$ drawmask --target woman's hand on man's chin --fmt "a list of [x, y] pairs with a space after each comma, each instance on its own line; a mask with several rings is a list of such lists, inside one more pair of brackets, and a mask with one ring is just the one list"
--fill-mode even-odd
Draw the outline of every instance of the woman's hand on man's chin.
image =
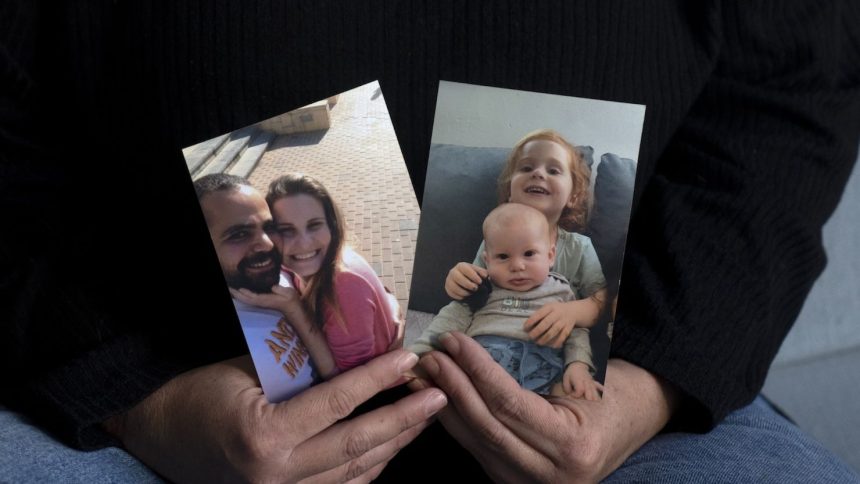
[[244, 288], [241, 289], [229, 288], [231, 295], [236, 299], [246, 304], [257, 307], [276, 310], [288, 317], [296, 315], [303, 310], [299, 294], [296, 289], [289, 287], [284, 287], [277, 285], [273, 285], [271, 293], [256, 293]]

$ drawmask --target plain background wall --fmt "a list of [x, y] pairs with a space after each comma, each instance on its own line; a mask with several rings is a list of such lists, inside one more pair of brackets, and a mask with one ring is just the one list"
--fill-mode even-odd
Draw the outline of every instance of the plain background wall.
[[446, 81], [440, 81], [432, 135], [432, 143], [452, 144], [464, 146], [510, 148], [525, 134], [538, 128], [549, 128], [557, 130], [572, 143], [593, 146], [595, 162], [604, 153], [609, 152], [637, 161], [644, 117], [645, 106], [639, 105], [472, 85]]

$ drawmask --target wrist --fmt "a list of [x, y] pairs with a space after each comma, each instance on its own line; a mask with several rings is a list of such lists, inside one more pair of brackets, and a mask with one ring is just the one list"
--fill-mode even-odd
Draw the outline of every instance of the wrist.
[[638, 399], [649, 413], [650, 421], [656, 425], [655, 433], [664, 427], [678, 408], [681, 397], [680, 391], [672, 384], [655, 374], [628, 361], [612, 357], [608, 362], [607, 367], [606, 383], [613, 393], [617, 392], [619, 397], [624, 398], [628, 402], [634, 402]]
[[596, 324], [599, 313], [599, 307], [591, 298], [583, 299], [573, 300], [565, 302], [565, 311], [575, 316], [574, 317], [573, 327], [578, 327], [587, 329], [592, 327]]
[[127, 413], [120, 413], [122, 414], [115, 415], [102, 422], [101, 426], [103, 430], [120, 442], [123, 442], [123, 437], [126, 427], [126, 421]]
[[303, 305], [298, 300], [290, 299], [282, 302], [279, 309], [280, 312], [291, 321], [304, 319], [306, 316]]

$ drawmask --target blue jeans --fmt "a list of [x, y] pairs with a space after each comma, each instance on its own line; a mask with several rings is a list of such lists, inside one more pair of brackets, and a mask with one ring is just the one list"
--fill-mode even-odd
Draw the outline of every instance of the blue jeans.
[[26, 417], [8, 410], [0, 405], [0, 483], [41, 483], [52, 482], [75, 483], [164, 483], [161, 478], [135, 458], [121, 449], [115, 447], [111, 447], [89, 452], [81, 451], [67, 447], [33, 424]]
[[530, 341], [524, 341], [501, 336], [487, 335], [473, 337], [476, 341], [484, 347], [495, 361], [507, 371], [523, 388], [541, 394], [549, 394], [553, 383], [560, 380], [564, 367], [562, 349], [553, 348], [546, 346], [542, 346]]
[[774, 410], [760, 395], [753, 403], [732, 413], [719, 425], [707, 434], [670, 433], [658, 435], [633, 454], [625, 463], [603, 482], [609, 483], [650, 482], [673, 483], [704, 482], [795, 483], [860, 483], [860, 475]]
[[[774, 411], [763, 399], [759, 398], [752, 404], [729, 415], [723, 423], [707, 434], [666, 434], [657, 436], [635, 453], [604, 482], [613, 483], [646, 482], [678, 483], [699, 482], [742, 482], [805, 483], [809, 482], [860, 483], [860, 476], [828, 451]], [[143, 483], [162, 482], [160, 478], [141, 463], [120, 449], [110, 448], [92, 452], [76, 451], [58, 442], [33, 425], [24, 416], [0, 408], [0, 482], [30, 483], [41, 482], [88, 483], [112, 482], [117, 483]], [[412, 472], [422, 472], [413, 466]]]

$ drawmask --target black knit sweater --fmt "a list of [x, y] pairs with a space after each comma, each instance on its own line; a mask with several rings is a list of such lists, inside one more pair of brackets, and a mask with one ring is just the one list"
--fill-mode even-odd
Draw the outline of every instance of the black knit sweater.
[[758, 394], [774, 355], [825, 262], [819, 230], [836, 205], [857, 153], [860, 116], [860, 5], [855, 1], [662, 2], [594, 1], [350, 1], [120, 2], [22, 2], [0, 3], [0, 320], [3, 403], [29, 413], [72, 445], [88, 449], [112, 442], [95, 424], [137, 402], [180, 371], [247, 352], [179, 149], [378, 78], [420, 200], [439, 79], [647, 105], [636, 192], [612, 353], [656, 373], [680, 388], [687, 397], [676, 418], [679, 428], [704, 431]]

